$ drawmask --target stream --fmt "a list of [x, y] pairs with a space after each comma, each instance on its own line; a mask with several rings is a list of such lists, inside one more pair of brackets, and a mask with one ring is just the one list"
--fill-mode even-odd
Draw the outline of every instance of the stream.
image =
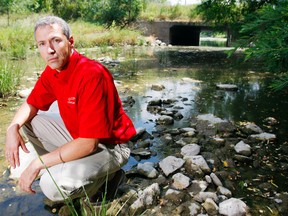
[[[147, 111], [147, 103], [152, 99], [176, 99], [183, 118], [175, 122], [173, 127], [188, 127], [190, 118], [199, 114], [211, 113], [220, 118], [235, 122], [247, 121], [253, 122], [262, 128], [264, 118], [273, 117], [279, 122], [274, 132], [277, 136], [277, 142], [266, 151], [267, 157], [273, 158], [273, 166], [288, 163], [287, 155], [288, 151], [287, 143], [288, 119], [288, 96], [287, 92], [272, 92], [269, 87], [275, 76], [270, 73], [260, 70], [259, 63], [255, 62], [250, 62], [243, 64], [237, 59], [241, 58], [241, 53], [230, 59], [226, 58], [227, 47], [203, 47], [142, 47], [100, 48], [81, 51], [90, 58], [101, 59], [110, 70], [114, 77], [117, 88], [122, 99], [132, 96], [135, 101], [133, 105], [125, 107], [125, 109], [137, 128], [145, 127], [148, 133], [152, 133], [155, 126], [155, 120], [160, 116]], [[0, 110], [1, 121], [0, 128], [0, 171], [1, 176], [0, 185], [0, 208], [4, 215], [54, 215], [46, 210], [43, 201], [44, 196], [41, 191], [37, 182], [32, 186], [38, 191], [35, 195], [27, 195], [20, 191], [15, 181], [8, 178], [7, 163], [4, 156], [5, 136], [5, 130], [23, 99], [18, 98], [2, 99]], [[275, 167], [268, 169], [254, 169], [250, 167], [242, 171], [242, 183], [247, 179], [254, 179], [258, 176], [271, 176], [273, 184], [277, 185], [277, 192], [287, 192], [288, 184], [287, 168], [282, 170]], [[28, 58], [17, 63], [23, 65], [23, 78], [19, 89], [27, 89], [32, 87], [39, 73], [44, 66], [42, 61], [37, 54], [31, 53]], [[262, 197], [249, 199], [249, 190], [239, 189], [238, 197], [246, 197], [249, 206], [257, 212], [259, 207], [266, 210], [267, 199]], [[157, 162], [171, 154], [173, 149], [162, 147], [158, 147], [156, 142], [153, 147], [157, 154], [140, 162], [148, 161]], [[216, 89], [216, 84], [232, 84], [237, 85], [238, 91], [225, 91]], [[139, 162], [132, 157], [124, 167], [125, 170], [129, 170]], [[160, 92], [151, 89], [151, 85], [162, 85], [166, 88]], [[194, 82], [183, 82], [183, 78], [193, 79]], [[275, 211], [268, 215], [279, 215]]]

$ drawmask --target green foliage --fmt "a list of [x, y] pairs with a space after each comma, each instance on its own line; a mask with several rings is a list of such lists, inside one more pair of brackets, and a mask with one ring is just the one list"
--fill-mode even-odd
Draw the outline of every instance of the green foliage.
[[135, 21], [139, 14], [143, 6], [142, 1], [140, 0], [108, 0], [108, 1], [105, 8], [102, 8], [103, 12], [102, 13], [102, 19], [104, 24], [105, 22], [108, 26], [112, 26], [113, 23], [117, 25], [118, 26], [123, 26], [128, 25], [132, 22]]
[[234, 23], [240, 20], [241, 18], [241, 14], [240, 7], [237, 6], [237, 1], [235, 0], [202, 0], [202, 4], [198, 5], [196, 9], [197, 9], [198, 13], [202, 14], [204, 20], [210, 23], [214, 23], [218, 25], [221, 24], [229, 24]]
[[9, 13], [10, 10], [12, 5], [13, 0], [1, 0], [0, 3], [0, 14]]
[[288, 87], [288, 73], [283, 73], [285, 74], [281, 74], [279, 78], [273, 81], [273, 82], [270, 87], [271, 87], [272, 90], [277, 91], [285, 89]]
[[171, 12], [169, 18], [172, 20], [177, 18], [180, 17], [181, 13], [180, 7], [178, 4], [173, 7], [171, 7]]
[[288, 18], [288, 2], [284, 2], [276, 6], [270, 5], [265, 6], [254, 14], [249, 16], [247, 18], [242, 26], [241, 35], [241, 40], [239, 40], [239, 46], [244, 47], [250, 47], [245, 50], [246, 59], [255, 58], [261, 59], [261, 60], [269, 71], [278, 72], [283, 72], [288, 71], [288, 28], [287, 24]]
[[130, 45], [141, 45], [143, 42], [140, 32], [133, 29], [125, 28], [121, 28], [116, 26], [112, 26], [108, 29], [102, 26], [91, 23], [78, 20], [79, 21], [71, 22], [70, 24], [75, 40], [75, 48], [91, 48], [97, 46], [103, 47], [108, 46], [113, 46], [129, 44]]
[[148, 3], [143, 9], [138, 17], [142, 20], [150, 21], [161, 20], [180, 20], [199, 21], [200, 19], [198, 13], [197, 15], [196, 6], [194, 5], [177, 5], [173, 6], [161, 3], [151, 2], [153, 3]]
[[248, 47], [245, 51], [246, 59], [256, 58], [261, 60], [268, 71], [280, 73], [282, 71], [285, 75], [278, 80], [273, 83], [271, 87], [275, 90], [279, 90], [288, 87], [288, 75], [286, 75], [288, 72], [288, 28], [287, 24], [288, 18], [288, 2], [285, 1], [276, 5], [266, 5], [256, 13], [247, 17], [242, 27], [241, 32], [242, 36], [238, 43], [238, 47], [242, 47], [243, 48]]
[[5, 51], [6, 51], [11, 58], [17, 59], [21, 59], [26, 58], [26, 55], [28, 50], [33, 44], [33, 38], [31, 38], [32, 32], [32, 31], [27, 30], [16, 25], [17, 26], [3, 28], [0, 37], [0, 50]]
[[85, 5], [85, 2], [82, 3], [82, 2], [75, 0], [52, 0], [52, 9], [53, 13], [61, 17], [66, 20], [70, 20], [79, 18], [81, 16], [82, 6], [83, 5]]
[[50, 12], [52, 10], [52, 6], [53, 4], [52, 0], [32, 0], [32, 2], [28, 5], [28, 9], [33, 12], [39, 13], [40, 12]]
[[0, 97], [5, 97], [8, 95], [9, 95], [15, 91], [20, 82], [21, 71], [20, 71], [19, 67], [16, 66], [6, 62], [1, 61], [0, 64]]

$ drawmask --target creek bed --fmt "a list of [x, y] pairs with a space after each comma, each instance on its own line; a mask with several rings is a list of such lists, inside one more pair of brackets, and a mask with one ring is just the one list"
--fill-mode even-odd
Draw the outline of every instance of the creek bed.
[[[125, 99], [130, 95], [136, 103], [124, 107], [133, 121], [136, 127], [145, 127], [148, 133], [152, 133], [155, 129], [155, 122], [159, 115], [148, 111], [147, 104], [152, 99], [175, 99], [183, 118], [174, 122], [173, 127], [185, 127], [189, 125], [191, 117], [200, 114], [210, 113], [220, 118], [235, 122], [248, 121], [263, 127], [263, 120], [270, 116], [280, 121], [274, 131], [277, 135], [277, 141], [263, 151], [263, 157], [270, 161], [273, 167], [269, 169], [256, 168], [252, 166], [241, 169], [241, 175], [237, 197], [244, 197], [248, 205], [258, 213], [259, 209], [264, 209], [263, 215], [277, 215], [277, 211], [272, 214], [267, 207], [269, 200], [265, 197], [251, 195], [251, 191], [247, 189], [247, 182], [256, 188], [258, 183], [251, 183], [251, 180], [263, 182], [272, 181], [277, 187], [277, 192], [288, 191], [287, 170], [280, 170], [276, 167], [282, 163], [288, 164], [285, 149], [281, 148], [287, 140], [286, 136], [288, 129], [288, 113], [285, 109], [288, 102], [288, 95], [282, 92], [269, 92], [269, 85], [274, 78], [273, 74], [260, 71], [257, 63], [253, 62], [243, 65], [226, 58], [225, 48], [166, 47], [167, 48], [134, 48], [112, 51], [99, 55], [97, 50], [85, 50], [86, 55], [92, 58], [98, 58], [107, 55], [114, 57], [117, 61], [107, 58], [104, 62], [114, 75], [121, 98]], [[26, 195], [20, 192], [15, 186], [15, 182], [6, 178], [8, 174], [4, 173], [0, 183], [1, 188], [0, 203], [0, 209], [13, 216], [13, 213], [28, 215], [38, 213], [42, 215], [50, 215], [43, 203], [43, 199], [37, 181], [34, 186], [38, 191], [37, 195]], [[6, 102], [8, 106], [0, 108], [1, 116], [1, 126], [0, 130], [1, 136], [0, 150], [1, 156], [1, 173], [5, 171], [7, 164], [4, 160], [4, 138], [6, 128], [21, 100], [17, 99]], [[152, 149], [158, 153], [148, 159], [137, 160], [132, 156], [124, 168], [127, 172], [138, 163], [147, 161], [158, 162], [176, 151], [170, 146], [157, 145], [156, 141]], [[37, 70], [41, 70], [41, 62], [26, 60], [34, 65], [30, 66], [34, 70], [24, 74], [29, 82], [24, 81], [21, 88], [30, 88], [33, 82], [30, 78], [35, 78]], [[216, 89], [216, 84], [233, 84], [238, 87], [238, 91], [228, 91]], [[164, 86], [165, 89], [158, 91], [151, 89], [152, 85]]]

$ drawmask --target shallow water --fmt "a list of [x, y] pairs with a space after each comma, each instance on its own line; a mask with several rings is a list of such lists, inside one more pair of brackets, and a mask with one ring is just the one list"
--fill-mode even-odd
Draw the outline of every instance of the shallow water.
[[[198, 114], [211, 113], [218, 117], [232, 121], [253, 121], [261, 127], [265, 118], [274, 116], [279, 122], [277, 134], [279, 140], [276, 147], [271, 148], [271, 154], [279, 154], [278, 147], [285, 141], [288, 128], [288, 113], [285, 109], [288, 102], [288, 95], [283, 92], [269, 92], [269, 85], [274, 76], [271, 74], [259, 71], [256, 62], [249, 65], [239, 65], [235, 62], [231, 63], [222, 52], [224, 48], [192, 47], [177, 47], [165, 48], [136, 48], [112, 50], [107, 49], [105, 54], [98, 55], [100, 50], [86, 50], [85, 54], [92, 58], [96, 58], [107, 55], [119, 59], [125, 59], [119, 66], [113, 67], [108, 65], [115, 78], [120, 96], [124, 99], [128, 96], [133, 96], [135, 103], [132, 107], [126, 107], [127, 112], [133, 121], [136, 127], [145, 127], [148, 132], [153, 132], [155, 125], [155, 120], [158, 116], [147, 111], [147, 103], [153, 99], [177, 99], [177, 105], [184, 118], [174, 123], [173, 127], [183, 127], [188, 126], [190, 117]], [[0, 183], [1, 194], [0, 199], [0, 209], [5, 211], [6, 215], [32, 215], [36, 214], [49, 215], [42, 202], [43, 198], [36, 181], [35, 187], [38, 191], [37, 195], [23, 195], [16, 187], [14, 182], [8, 180], [4, 173]], [[17, 99], [7, 102], [7, 107], [0, 107], [1, 124], [0, 129], [0, 168], [1, 174], [6, 168], [7, 164], [4, 160], [4, 146], [5, 130], [21, 100]], [[242, 178], [256, 178], [258, 174], [273, 176], [274, 183], [278, 186], [278, 191], [284, 191], [288, 186], [287, 175], [280, 173], [275, 173], [265, 170], [248, 169], [242, 171]], [[25, 72], [21, 88], [30, 88], [37, 77], [36, 72], [40, 71], [43, 64], [38, 57], [33, 56], [23, 64], [31, 72]], [[173, 153], [174, 149], [168, 148], [155, 141], [152, 148], [158, 154], [146, 160], [156, 162]], [[236, 92], [217, 90], [215, 85], [221, 83], [228, 83], [237, 85], [240, 89]], [[151, 90], [152, 84], [161, 84], [165, 86], [165, 90], [159, 91]], [[139, 162], [131, 157], [128, 163], [124, 168], [128, 170]], [[261, 199], [255, 203], [248, 200], [250, 205], [261, 208], [261, 204], [266, 205]], [[247, 196], [244, 191], [240, 191], [238, 195]], [[195, 81], [188, 82], [182, 79], [189, 78]]]

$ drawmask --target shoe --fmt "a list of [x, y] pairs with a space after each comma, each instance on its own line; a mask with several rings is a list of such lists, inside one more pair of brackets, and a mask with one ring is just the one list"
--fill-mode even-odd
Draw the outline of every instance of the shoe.
[[[119, 187], [127, 181], [127, 179], [125, 173], [122, 169], [120, 169], [114, 173], [113, 172], [114, 176], [102, 185], [97, 192], [97, 193], [90, 198], [90, 202], [93, 203], [98, 202], [96, 203], [101, 203], [104, 198], [105, 198], [106, 201], [110, 201], [114, 199], [116, 197]], [[105, 193], [106, 191], [106, 195]]]

